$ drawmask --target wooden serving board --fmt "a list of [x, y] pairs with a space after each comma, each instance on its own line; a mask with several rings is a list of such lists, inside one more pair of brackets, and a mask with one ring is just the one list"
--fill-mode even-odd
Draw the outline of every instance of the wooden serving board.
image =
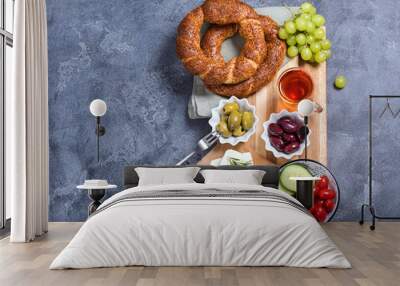
[[[313, 92], [309, 98], [319, 104], [324, 109], [322, 113], [313, 113], [309, 118], [309, 127], [311, 131], [310, 140], [310, 144], [308, 148], [308, 158], [319, 161], [323, 164], [327, 165], [327, 105], [326, 82], [326, 62], [315, 66], [305, 63], [300, 63], [298, 56], [287, 62], [278, 72], [275, 77], [270, 83], [255, 94], [247, 98], [250, 104], [256, 106], [256, 114], [259, 120], [255, 133], [248, 142], [240, 143], [235, 146], [219, 143], [197, 164], [204, 165], [208, 165], [213, 160], [222, 157], [227, 149], [232, 149], [241, 152], [250, 152], [253, 157], [254, 164], [258, 165], [271, 164], [281, 165], [289, 160], [281, 158], [275, 158], [271, 152], [265, 150], [265, 143], [261, 136], [263, 132], [263, 123], [268, 120], [271, 113], [277, 113], [283, 109], [291, 111], [296, 111], [283, 105], [279, 95], [278, 85], [277, 80], [281, 74], [288, 69], [294, 67], [301, 67], [311, 76], [314, 84]], [[294, 160], [300, 158], [298, 155], [291, 159]]]

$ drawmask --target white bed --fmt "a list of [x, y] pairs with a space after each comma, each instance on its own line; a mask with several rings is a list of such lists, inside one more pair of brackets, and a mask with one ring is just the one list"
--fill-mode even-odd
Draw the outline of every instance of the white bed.
[[282, 192], [273, 188], [251, 185], [225, 184], [193, 184], [184, 184], [146, 186], [130, 188], [115, 195], [104, 202], [96, 213], [87, 220], [73, 239], [51, 264], [50, 269], [108, 267], [135, 265], [158, 266], [276, 266], [350, 268], [350, 263], [327, 235], [314, 218], [301, 208], [296, 200]]

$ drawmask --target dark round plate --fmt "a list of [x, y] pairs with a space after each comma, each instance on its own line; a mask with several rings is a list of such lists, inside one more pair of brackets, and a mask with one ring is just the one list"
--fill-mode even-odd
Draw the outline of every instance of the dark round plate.
[[335, 207], [327, 217], [325, 221], [323, 222], [327, 222], [329, 221], [333, 218], [336, 213], [340, 200], [340, 190], [336, 180], [332, 173], [331, 173], [327, 167], [320, 163], [316, 161], [308, 159], [307, 160], [303, 159], [297, 159], [299, 160], [290, 161], [280, 167], [280, 171], [282, 171], [284, 167], [289, 166], [287, 165], [297, 164], [302, 165], [307, 168], [312, 175], [316, 177], [319, 177], [324, 175], [328, 177], [329, 181], [329, 188], [335, 191], [336, 192]]

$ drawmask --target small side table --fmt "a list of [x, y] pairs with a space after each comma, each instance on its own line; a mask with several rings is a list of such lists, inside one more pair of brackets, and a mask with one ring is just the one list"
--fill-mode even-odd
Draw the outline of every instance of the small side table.
[[82, 185], [77, 186], [78, 189], [85, 189], [89, 192], [88, 193], [89, 198], [93, 201], [89, 204], [88, 209], [88, 216], [89, 216], [94, 212], [98, 209], [97, 208], [101, 205], [101, 200], [105, 195], [106, 190], [109, 189], [113, 189], [118, 187], [116, 185], [96, 186]]
[[288, 179], [297, 181], [296, 182], [296, 198], [297, 198], [299, 202], [303, 204], [305, 208], [310, 209], [313, 205], [313, 182], [321, 179], [318, 177], [291, 177]]

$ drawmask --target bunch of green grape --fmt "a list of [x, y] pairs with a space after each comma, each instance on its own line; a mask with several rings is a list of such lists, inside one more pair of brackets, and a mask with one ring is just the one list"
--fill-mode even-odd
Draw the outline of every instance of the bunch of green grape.
[[326, 37], [326, 33], [324, 28], [325, 18], [321, 15], [317, 14], [316, 8], [310, 2], [306, 2], [301, 5], [299, 12], [295, 14], [292, 18], [286, 21], [279, 31], [279, 35], [280, 39], [285, 40], [288, 47], [287, 52], [288, 56], [292, 58], [300, 55], [304, 61], [322, 63], [331, 57], [331, 42]]

